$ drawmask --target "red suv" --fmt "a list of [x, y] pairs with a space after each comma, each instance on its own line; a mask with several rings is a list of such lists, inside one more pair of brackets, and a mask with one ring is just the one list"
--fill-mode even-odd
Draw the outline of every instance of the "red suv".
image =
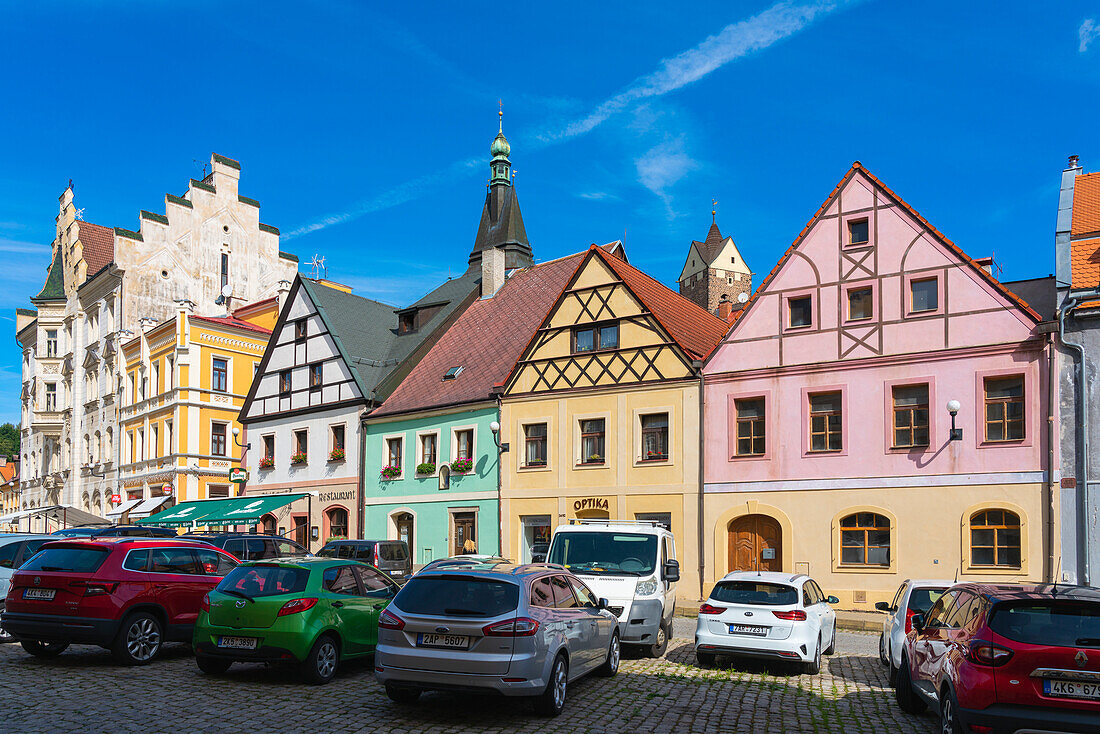
[[147, 664], [156, 657], [165, 641], [190, 641], [203, 596], [217, 585], [223, 576], [239, 564], [234, 557], [206, 543], [166, 539], [116, 538], [108, 539], [74, 539], [47, 543], [12, 576], [2, 620], [3, 628], [13, 635], [30, 654], [41, 657], [57, 656], [72, 643], [97, 645], [110, 649], [119, 663], [130, 665]]
[[925, 614], [913, 617], [913, 631], [907, 636], [896, 684], [896, 701], [908, 713], [920, 713], [930, 704], [940, 709], [944, 734], [1015, 732], [1021, 730], [1100, 733], [1100, 588], [1043, 584], [966, 584], [953, 585]]

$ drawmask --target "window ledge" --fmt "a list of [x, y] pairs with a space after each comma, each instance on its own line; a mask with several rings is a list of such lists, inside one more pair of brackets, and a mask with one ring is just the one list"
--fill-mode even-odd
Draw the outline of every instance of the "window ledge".
[[813, 323], [808, 325], [788, 326], [783, 329], [784, 333], [790, 332], [807, 331], [812, 330], [814, 327]]
[[841, 565], [833, 564], [832, 572], [839, 573], [864, 574], [868, 573], [875, 574], [896, 574], [898, 569], [893, 565], [889, 566], [857, 565]]
[[732, 462], [737, 461], [751, 461], [756, 460], [756, 461], [769, 459], [771, 457], [766, 453], [764, 454], [734, 454], [730, 455], [728, 461]]
[[1025, 438], [1004, 440], [984, 440], [978, 443], [977, 448], [981, 449], [988, 448], [993, 448], [1011, 446], [1029, 446], [1030, 443], [1026, 437]]
[[1011, 576], [1017, 576], [1026, 575], [1027, 572], [1023, 566], [1019, 567], [978, 566], [967, 566], [959, 573], [970, 575], [988, 575]]
[[635, 459], [634, 464], [636, 466], [651, 466], [668, 465], [672, 463], [670, 456], [665, 458], [643, 459]]
[[900, 447], [891, 447], [887, 449], [887, 453], [894, 454], [908, 454], [917, 453], [922, 454], [930, 452], [931, 448], [930, 445], [918, 445], [920, 446]]
[[521, 465], [517, 467], [517, 470], [521, 472], [527, 472], [550, 471], [551, 467], [547, 464], [543, 464]]
[[574, 465], [574, 469], [579, 470], [606, 469], [611, 468], [607, 462], [591, 462], [589, 463], [579, 463]]

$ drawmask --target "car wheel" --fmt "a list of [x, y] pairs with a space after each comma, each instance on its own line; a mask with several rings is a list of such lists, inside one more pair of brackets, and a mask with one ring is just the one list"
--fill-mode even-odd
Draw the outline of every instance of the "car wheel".
[[36, 657], [47, 658], [54, 657], [62, 653], [70, 644], [66, 642], [52, 642], [33, 640], [24, 640], [20, 644], [26, 652]]
[[331, 635], [324, 635], [317, 640], [302, 665], [302, 673], [307, 682], [314, 685], [323, 685], [332, 680], [335, 675], [339, 660], [339, 649], [336, 641]]
[[605, 662], [597, 671], [598, 675], [605, 677], [612, 677], [617, 673], [621, 658], [621, 645], [617, 629], [613, 634], [609, 647], [607, 657]]
[[705, 668], [713, 668], [716, 662], [716, 655], [713, 653], [696, 650], [696, 658], [699, 666]]
[[820, 636], [819, 636], [815, 650], [813, 661], [803, 663], [803, 670], [806, 675], [816, 675], [820, 672], [822, 649]]
[[926, 710], [928, 704], [917, 694], [913, 688], [907, 659], [903, 656], [897, 677], [897, 682], [895, 690], [895, 698], [898, 705], [904, 712], [912, 714], [920, 714]]
[[833, 655], [835, 651], [836, 641], [836, 627], [834, 622], [831, 638], [829, 646], [824, 650], [823, 655]]
[[564, 655], [559, 655], [554, 661], [546, 687], [537, 702], [537, 709], [545, 716], [558, 716], [564, 708], [567, 692], [568, 674], [568, 666]]
[[958, 704], [953, 691], [948, 688], [941, 697], [941, 704], [940, 708], [941, 720], [941, 728], [942, 734], [962, 734], [963, 730], [962, 725], [958, 717]]
[[112, 647], [112, 652], [116, 661], [120, 664], [132, 666], [148, 664], [154, 660], [161, 650], [163, 635], [159, 620], [151, 614], [140, 612], [129, 616], [123, 623]]
[[229, 669], [232, 664], [231, 660], [196, 654], [195, 658], [197, 666], [202, 673], [210, 675], [218, 675], [223, 674]]
[[663, 656], [667, 649], [668, 643], [668, 633], [664, 624], [661, 624], [658, 629], [655, 643], [646, 647], [646, 651], [649, 657], [655, 658], [659, 658]]
[[421, 691], [416, 688], [396, 686], [391, 683], [385, 683], [385, 690], [388, 697], [395, 703], [402, 705], [411, 705], [416, 703], [420, 697]]

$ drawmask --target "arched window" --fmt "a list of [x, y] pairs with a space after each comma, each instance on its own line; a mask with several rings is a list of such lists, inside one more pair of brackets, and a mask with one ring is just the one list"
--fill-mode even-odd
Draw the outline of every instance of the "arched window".
[[976, 566], [1003, 567], [1021, 567], [1021, 532], [1019, 516], [1009, 510], [991, 509], [978, 512], [971, 516], [970, 529], [971, 565]]
[[846, 516], [840, 521], [841, 539], [841, 565], [876, 566], [888, 567], [890, 563], [890, 521], [884, 515], [868, 512], [860, 512]]
[[348, 514], [347, 510], [341, 507], [333, 507], [326, 512], [328, 523], [328, 534], [329, 538], [348, 538]]
[[261, 523], [263, 530], [263, 534], [272, 535], [276, 534], [277, 520], [272, 514], [266, 514], [261, 519]]

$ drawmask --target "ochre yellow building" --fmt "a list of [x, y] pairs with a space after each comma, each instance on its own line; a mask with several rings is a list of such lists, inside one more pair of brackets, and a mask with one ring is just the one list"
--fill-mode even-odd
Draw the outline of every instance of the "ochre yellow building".
[[698, 362], [726, 331], [726, 323], [685, 299], [606, 250], [592, 246], [503, 386], [501, 432], [511, 449], [502, 455], [502, 555], [527, 562], [533, 545], [547, 541], [553, 528], [574, 518], [660, 521], [672, 530], [681, 567], [683, 596], [697, 594], [699, 582], [698, 526], [699, 492], [699, 393]]
[[[239, 468], [241, 449], [234, 441], [233, 430], [241, 428], [236, 419], [278, 315], [278, 302], [273, 298], [236, 309], [230, 317], [198, 317], [182, 307], [174, 318], [148, 328], [122, 346], [125, 365], [124, 399], [121, 414], [122, 435], [119, 503], [112, 503], [119, 521], [135, 521], [174, 502], [236, 496], [238, 485], [230, 483], [230, 469]], [[151, 507], [151, 499], [170, 496], [165, 506]], [[146, 500], [144, 506], [131, 501]]]

